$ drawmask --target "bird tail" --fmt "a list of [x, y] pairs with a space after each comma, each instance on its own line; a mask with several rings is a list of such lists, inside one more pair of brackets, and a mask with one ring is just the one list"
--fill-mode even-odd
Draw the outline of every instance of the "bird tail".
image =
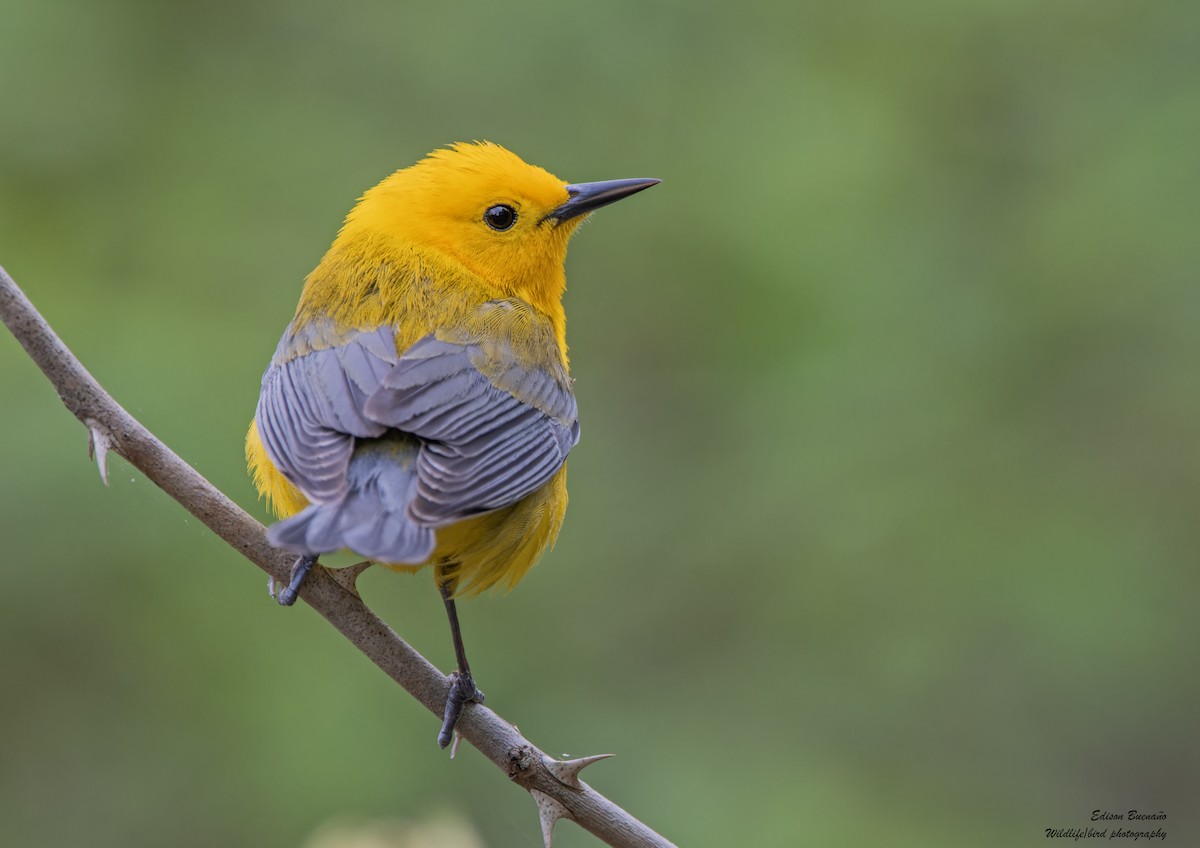
[[414, 523], [407, 513], [407, 507], [417, 492], [416, 459], [420, 443], [410, 435], [394, 431], [378, 439], [359, 440], [349, 465], [346, 494], [336, 501], [310, 505], [294, 516], [273, 525], [267, 533], [272, 546], [302, 554], [322, 554], [347, 548], [368, 559], [389, 564], [422, 564], [429, 558], [435, 547], [435, 530]]

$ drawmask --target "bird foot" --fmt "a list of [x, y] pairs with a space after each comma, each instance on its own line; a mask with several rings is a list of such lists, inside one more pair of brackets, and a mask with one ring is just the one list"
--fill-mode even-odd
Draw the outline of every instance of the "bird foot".
[[456, 726], [464, 706], [468, 702], [482, 703], [485, 699], [484, 693], [476, 686], [469, 672], [465, 674], [455, 671], [450, 676], [450, 688], [445, 707], [443, 724], [437, 740], [440, 748], [446, 748], [452, 740]]
[[317, 562], [317, 557], [313, 555], [303, 555], [297, 559], [292, 568], [288, 585], [278, 592], [278, 596], [274, 592], [274, 579], [269, 584], [269, 591], [281, 606], [293, 606], [298, 598], [298, 592], [312, 566]]

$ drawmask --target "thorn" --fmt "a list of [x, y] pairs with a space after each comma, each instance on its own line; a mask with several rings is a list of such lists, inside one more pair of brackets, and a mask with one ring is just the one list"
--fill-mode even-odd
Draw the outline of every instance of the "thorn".
[[591, 764], [615, 756], [611, 754], [600, 754], [568, 760], [556, 760], [546, 756], [542, 757], [543, 764], [550, 773], [561, 783], [573, 789], [583, 789], [578, 777], [580, 771], [585, 767]]
[[449, 755], [450, 759], [454, 759], [456, 755], [461, 739], [461, 735], [456, 729], [453, 734], [453, 739], [450, 748], [450, 753]]
[[269, 576], [268, 581], [268, 586], [267, 586], [269, 595], [272, 599], [276, 599], [276, 590], [275, 579], [273, 576]]
[[106, 430], [92, 419], [87, 419], [86, 424], [89, 433], [88, 444], [88, 451], [89, 459], [95, 459], [103, 484], [108, 487], [107, 464], [107, 455], [112, 446], [112, 441]]
[[358, 597], [359, 594], [356, 585], [357, 578], [374, 563], [370, 561], [364, 561], [353, 565], [341, 568], [334, 568], [328, 569], [329, 573], [341, 587]]
[[553, 842], [553, 826], [561, 818], [573, 819], [567, 808], [555, 799], [536, 789], [531, 789], [530, 792], [537, 804], [545, 848], [552, 848]]

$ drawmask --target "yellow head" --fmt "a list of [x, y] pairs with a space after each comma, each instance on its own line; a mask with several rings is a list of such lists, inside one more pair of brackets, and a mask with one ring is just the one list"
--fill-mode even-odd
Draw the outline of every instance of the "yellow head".
[[413, 166], [396, 172], [365, 193], [347, 218], [340, 239], [369, 234], [402, 244], [436, 250], [507, 293], [544, 307], [560, 300], [566, 283], [563, 269], [569, 238], [583, 218], [594, 209], [653, 184], [658, 180], [630, 180], [570, 185], [541, 168], [530, 165], [498, 144], [484, 143], [459, 143], [432, 153]]

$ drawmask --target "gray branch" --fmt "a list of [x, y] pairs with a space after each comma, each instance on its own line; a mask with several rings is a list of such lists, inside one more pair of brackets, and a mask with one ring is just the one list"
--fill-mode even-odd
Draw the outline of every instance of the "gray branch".
[[[5, 271], [0, 266], [0, 317], [55, 388], [66, 407], [89, 429], [89, 445], [104, 477], [106, 473], [106, 456], [109, 449], [123, 457], [235, 549], [279, 583], [287, 584], [294, 558], [268, 545], [263, 526], [206, 480], [137, 421], [108, 394], [71, 353]], [[475, 703], [466, 707], [458, 724], [459, 734], [531, 794], [537, 804], [546, 845], [550, 845], [551, 828], [558, 818], [569, 818], [611, 846], [672, 846], [668, 841], [577, 778], [579, 770], [599, 757], [559, 762], [546, 755], [491, 709]], [[299, 595], [380, 668], [440, 720], [449, 687], [449, 680], [365, 606], [354, 587], [355, 568], [332, 571], [317, 566], [310, 573]]]

